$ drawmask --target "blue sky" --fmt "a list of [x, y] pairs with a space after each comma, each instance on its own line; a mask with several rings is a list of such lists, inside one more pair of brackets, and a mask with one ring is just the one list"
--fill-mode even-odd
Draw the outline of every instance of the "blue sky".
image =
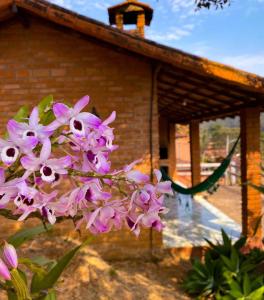
[[[154, 9], [154, 17], [151, 25], [146, 32], [146, 37], [155, 41], [195, 54], [217, 61], [232, 65], [245, 70], [264, 76], [264, 0], [233, 0], [231, 6], [227, 7], [223, 10], [209, 10], [195, 11], [194, 0], [141, 0], [151, 5]], [[49, 0], [52, 2], [108, 24], [107, 7], [121, 2], [121, 0]]]

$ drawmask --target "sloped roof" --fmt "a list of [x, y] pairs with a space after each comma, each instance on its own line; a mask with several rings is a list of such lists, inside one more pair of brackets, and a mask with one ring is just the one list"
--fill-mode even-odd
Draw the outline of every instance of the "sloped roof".
[[131, 52], [145, 57], [151, 60], [154, 64], [159, 66], [158, 80], [157, 85], [159, 101], [159, 108], [160, 114], [162, 114], [172, 121], [183, 122], [187, 122], [193, 119], [209, 119], [222, 115], [226, 116], [231, 115], [240, 110], [241, 108], [250, 106], [263, 105], [264, 101], [264, 78], [235, 68], [186, 53], [177, 49], [171, 48], [137, 36], [132, 35], [97, 21], [43, 0], [0, 0], [0, 21], [5, 20], [15, 15], [17, 11], [25, 11], [60, 25], [64, 26], [112, 45], [115, 47], [122, 48]]

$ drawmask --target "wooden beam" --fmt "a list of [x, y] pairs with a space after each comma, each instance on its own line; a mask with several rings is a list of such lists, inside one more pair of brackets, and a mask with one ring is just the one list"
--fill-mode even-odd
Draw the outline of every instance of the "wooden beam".
[[[199, 88], [197, 87], [190, 89], [185, 88], [179, 85], [174, 83], [172, 86], [171, 84], [164, 82], [166, 81], [161, 81], [162, 85], [160, 85], [160, 86], [164, 85], [171, 88], [166, 89], [168, 90], [167, 91], [175, 92], [176, 94], [182, 95], [178, 93], [177, 92], [177, 90], [183, 91], [185, 95], [194, 100], [199, 101], [195, 96], [196, 95], [198, 95], [202, 97], [200, 100], [200, 101], [205, 100], [209, 101], [211, 107], [211, 104], [217, 105], [218, 107], [221, 106], [232, 106], [234, 103], [229, 100], [228, 101], [220, 100], [215, 97], [211, 97], [210, 95], [207, 95], [204, 93], [199, 92]], [[160, 89], [162, 89], [161, 86]]]
[[238, 94], [240, 95], [239, 99], [248, 99], [253, 97], [256, 98], [264, 93], [258, 90], [252, 91], [246, 90], [248, 89], [241, 88], [235, 85], [221, 80], [217, 80], [216, 78], [207, 78], [206, 76], [198, 75], [190, 71], [168, 67], [166, 68], [162, 68], [160, 72], [160, 76], [163, 76], [165, 74], [169, 76], [169, 77], [173, 77], [181, 81], [191, 82], [189, 84], [201, 85], [205, 88], [219, 93], [223, 93], [223, 95], [229, 95], [233, 97]]
[[[182, 109], [182, 111], [195, 112], [202, 112], [200, 111], [207, 112], [213, 111], [216, 109], [210, 110], [209, 111], [208, 106], [203, 105], [199, 104], [195, 105], [197, 104], [192, 100], [188, 98], [184, 97], [179, 97], [166, 93], [162, 92], [158, 92], [158, 97], [159, 95], [160, 99], [167, 99], [173, 101], [169, 103], [172, 110], [174, 106], [175, 107]], [[186, 105], [183, 103], [186, 102]], [[190, 108], [190, 104], [192, 105]]]
[[184, 117], [186, 118], [177, 119], [171, 118], [171, 121], [176, 122], [180, 124], [185, 124], [189, 122], [192, 120], [201, 121], [199, 122], [211, 120], [218, 118], [221, 118], [229, 116], [239, 115], [240, 114], [240, 110], [244, 108], [248, 108], [259, 107], [263, 112], [264, 108], [263, 104], [264, 105], [263, 101], [257, 101], [254, 103], [248, 104], [233, 108], [229, 109], [220, 110], [216, 112], [213, 113], [215, 114], [209, 113], [204, 113], [202, 117], [198, 116], [189, 116], [189, 118]]
[[[177, 81], [181, 81], [183, 83], [185, 82], [191, 85], [195, 86], [199, 89], [203, 89], [208, 90], [208, 91], [213, 93], [210, 97], [213, 95], [221, 95], [234, 99], [239, 102], [250, 101], [250, 99], [256, 99], [255, 94], [254, 96], [251, 94], [246, 92], [240, 91], [240, 94], [235, 93], [237, 92], [232, 91], [232, 88], [223, 87], [222, 85], [218, 83], [218, 87], [210, 86], [210, 82], [206, 82], [206, 77], [203, 81], [192, 78], [191, 77], [191, 76], [183, 78], [176, 75], [175, 74], [172, 78], [171, 76], [173, 75], [168, 75], [164, 74], [159, 77], [159, 80], [166, 80], [172, 84], [177, 83]], [[209, 96], [208, 93], [207, 96]]]

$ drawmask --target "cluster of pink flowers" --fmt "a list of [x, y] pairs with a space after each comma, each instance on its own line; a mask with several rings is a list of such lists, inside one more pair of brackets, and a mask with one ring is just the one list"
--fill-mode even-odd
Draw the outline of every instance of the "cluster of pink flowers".
[[[18, 215], [18, 220], [24, 220], [33, 213], [54, 224], [58, 217], [72, 218], [78, 229], [83, 222], [87, 229], [94, 234], [104, 233], [113, 229], [117, 230], [126, 225], [138, 236], [141, 227], [154, 228], [160, 231], [163, 227], [160, 216], [167, 211], [163, 206], [164, 193], [171, 194], [171, 182], [161, 182], [161, 173], [155, 169], [157, 181], [155, 185], [150, 182], [149, 176], [133, 169], [137, 161], [119, 170], [111, 170], [110, 154], [115, 150], [113, 129], [108, 125], [114, 121], [116, 116], [115, 111], [104, 121], [92, 113], [82, 111], [89, 102], [89, 97], [85, 96], [72, 107], [66, 105], [62, 103], [55, 103], [52, 108], [55, 119], [46, 126], [39, 123], [39, 109], [35, 107], [26, 122], [9, 121], [7, 125], [8, 139], [0, 139], [0, 156], [1, 160], [0, 177], [0, 209], [10, 209], [14, 215]], [[71, 184], [67, 191], [60, 189], [60, 183], [69, 180]]]

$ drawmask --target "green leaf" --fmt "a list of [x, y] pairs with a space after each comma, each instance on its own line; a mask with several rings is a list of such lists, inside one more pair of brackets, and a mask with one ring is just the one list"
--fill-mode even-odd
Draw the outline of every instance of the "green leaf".
[[15, 292], [11, 290], [8, 290], [7, 292], [8, 300], [18, 300], [18, 299]]
[[235, 248], [232, 247], [231, 250], [231, 257], [232, 267], [234, 272], [238, 272], [239, 270], [239, 257]]
[[12, 118], [18, 122], [25, 122], [26, 120], [29, 116], [29, 107], [27, 106], [22, 106], [18, 111], [14, 117]]
[[44, 125], [47, 125], [52, 122], [55, 118], [54, 113], [53, 115], [52, 107], [54, 103], [53, 97], [54, 96], [50, 95], [46, 97], [38, 104], [38, 107], [40, 123]]
[[[29, 114], [29, 107], [27, 106], [22, 106], [18, 111], [13, 118], [15, 120], [18, 122], [25, 122], [27, 118], [28, 120]], [[8, 138], [8, 133], [6, 132], [4, 136], [6, 137], [4, 138]]]
[[244, 274], [243, 283], [243, 291], [245, 296], [249, 295], [251, 291], [251, 287], [249, 277], [247, 273]]
[[44, 276], [34, 276], [32, 280], [31, 289], [32, 293], [38, 292], [42, 290], [47, 290], [51, 288], [52, 288], [59, 278], [64, 270], [68, 265], [73, 258], [74, 256], [79, 250], [90, 242], [91, 238], [90, 238], [80, 245], [76, 247], [61, 258], [53, 268]]
[[222, 235], [224, 246], [228, 247], [232, 247], [230, 246], [232, 245], [231, 240], [223, 229], [221, 229]]
[[262, 219], [264, 214], [263, 214], [257, 218], [256, 223], [254, 227], [253, 236], [255, 236], [257, 232], [259, 227], [261, 224]]
[[17, 269], [12, 269], [10, 272], [11, 276], [11, 280], [13, 285], [15, 289], [18, 300], [30, 300], [31, 298], [29, 291], [26, 284], [24, 280]]
[[243, 236], [241, 237], [235, 242], [233, 246], [238, 250], [244, 246], [246, 242], [247, 239], [248, 238]]
[[38, 226], [34, 228], [26, 229], [24, 229], [18, 232], [14, 235], [12, 236], [8, 239], [8, 243], [13, 245], [16, 249], [17, 248], [27, 241], [34, 238], [35, 236], [40, 234], [46, 232], [52, 228], [52, 227], [49, 223], [48, 225], [47, 223], [46, 228], [42, 225]]
[[258, 289], [254, 291], [250, 294], [248, 298], [251, 300], [263, 300], [264, 298], [264, 286], [263, 286]]
[[42, 256], [39, 256], [31, 258], [31, 260], [32, 262], [41, 266], [45, 266], [50, 265], [54, 266], [56, 263], [56, 261], [54, 260], [49, 259], [46, 257]]
[[57, 299], [56, 292], [53, 290], [51, 291], [46, 295], [42, 297], [37, 299], [38, 300], [55, 300]]
[[51, 95], [47, 96], [41, 100], [41, 101], [38, 105], [39, 116], [40, 116], [52, 109], [52, 106], [54, 102], [53, 97], [54, 96]]
[[24, 265], [30, 270], [34, 273], [41, 274], [45, 275], [46, 274], [46, 270], [43, 267], [36, 263], [31, 260], [32, 259], [26, 258], [19, 258], [19, 264], [23, 264]]

